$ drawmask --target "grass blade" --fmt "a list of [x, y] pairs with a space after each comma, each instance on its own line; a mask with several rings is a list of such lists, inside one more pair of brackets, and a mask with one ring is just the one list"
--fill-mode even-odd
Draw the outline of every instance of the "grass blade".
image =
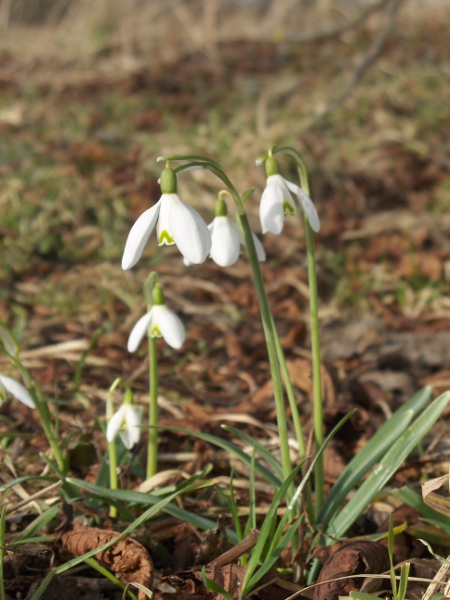
[[249, 435], [231, 426], [223, 425], [222, 427], [224, 430], [233, 434], [237, 437], [246, 442], [252, 447], [255, 448], [260, 455], [262, 459], [266, 461], [273, 471], [281, 481], [283, 476], [282, 465], [263, 445], [259, 443], [253, 438]]
[[[242, 451], [239, 447], [232, 443], [212, 435], [201, 432], [189, 430], [182, 428], [163, 426], [157, 426], [160, 430], [178, 432], [190, 435], [209, 442], [233, 454], [245, 464], [250, 466], [251, 460], [251, 456]], [[266, 468], [257, 461], [255, 463], [255, 468], [266, 481], [277, 488], [281, 485], [281, 480], [274, 475]]]
[[273, 521], [276, 517], [276, 512], [280, 503], [286, 496], [288, 490], [297, 474], [300, 470], [302, 465], [298, 465], [284, 482], [275, 495], [263, 523], [258, 540], [253, 550], [242, 585], [241, 597], [250, 591], [249, 583], [253, 576], [257, 568], [260, 559], [269, 537], [269, 533], [273, 530]]
[[403, 434], [397, 440], [386, 453], [377, 466], [363, 483], [354, 496], [332, 522], [328, 532], [333, 536], [339, 538], [343, 536], [349, 528], [363, 512], [375, 496], [392, 476], [412, 450], [435, 423], [450, 400], [450, 392], [445, 392], [435, 399]]
[[348, 494], [370, 469], [387, 451], [409, 425], [414, 417], [426, 406], [431, 396], [431, 387], [425, 387], [417, 393], [384, 423], [373, 437], [357, 455], [351, 460], [326, 498], [317, 518], [317, 522], [324, 530], [338, 509], [342, 502]]
[[[143, 493], [125, 490], [111, 490], [80, 480], [74, 478], [70, 478], [70, 482], [76, 486], [89, 492], [93, 495], [97, 497], [115, 501], [145, 505], [156, 505], [160, 502], [160, 498], [150, 493]], [[177, 504], [169, 503], [162, 506], [161, 511], [167, 513], [174, 517], [192, 524], [202, 530], [213, 529], [217, 526], [216, 522], [212, 520], [181, 508]], [[235, 533], [227, 529], [227, 535], [232, 543], [237, 543], [237, 538]], [[215, 481], [205, 483], [204, 487], [214, 485]], [[180, 495], [178, 490], [174, 496]], [[200, 484], [197, 484], [196, 489], [199, 489]], [[184, 490], [188, 492], [193, 490]]]

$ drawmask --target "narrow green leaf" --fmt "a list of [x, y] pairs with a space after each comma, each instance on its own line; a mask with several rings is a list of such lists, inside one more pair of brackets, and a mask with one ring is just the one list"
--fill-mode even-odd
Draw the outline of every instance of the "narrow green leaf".
[[247, 588], [248, 590], [252, 590], [262, 578], [274, 565], [283, 551], [291, 541], [294, 536], [299, 525], [298, 521], [294, 521], [281, 538], [279, 542], [274, 549], [270, 551], [259, 569], [254, 574], [248, 583]]
[[39, 600], [46, 589], [55, 575], [54, 571], [50, 571], [42, 581], [39, 587], [33, 595], [31, 599], [32, 600]]
[[3, 345], [6, 352], [11, 358], [17, 357], [19, 353], [19, 349], [18, 345], [13, 336], [10, 330], [4, 324], [0, 322], [0, 340]]
[[276, 519], [276, 513], [279, 505], [282, 500], [285, 499], [287, 492], [297, 474], [300, 470], [302, 465], [298, 465], [284, 482], [275, 495], [267, 513], [256, 544], [253, 550], [242, 585], [241, 597], [247, 594], [250, 590], [249, 583], [257, 567], [272, 528], [272, 523], [273, 519]]
[[100, 564], [96, 559], [91, 557], [92, 558], [86, 558], [84, 561], [87, 565], [104, 577], [109, 580], [123, 590], [126, 586], [105, 567]]
[[397, 593], [397, 600], [404, 600], [406, 596], [409, 575], [410, 569], [410, 563], [406, 563], [401, 566], [400, 579], [399, 585]]
[[56, 505], [51, 507], [41, 514], [35, 519], [30, 523], [17, 536], [14, 541], [15, 544], [20, 540], [26, 541], [34, 536], [39, 531], [49, 524], [52, 519], [56, 518], [60, 510], [58, 505]]
[[28, 544], [46, 543], [55, 541], [55, 535], [44, 535], [40, 536], [35, 536], [29, 537], [19, 540], [15, 539], [8, 544], [9, 547], [14, 548], [18, 548], [23, 545]]
[[230, 497], [229, 501], [230, 503], [230, 511], [232, 515], [235, 528], [238, 539], [240, 542], [244, 536], [242, 526], [240, 521], [239, 516], [234, 489], [234, 467], [232, 467], [230, 477]]
[[[80, 480], [74, 478], [70, 478], [70, 482], [76, 486], [81, 488], [100, 498], [105, 498], [109, 500], [116, 500], [131, 503], [146, 505], [156, 505], [160, 502], [160, 498], [150, 493], [143, 493], [126, 490], [111, 490]], [[164, 504], [160, 510], [182, 521], [188, 522], [202, 530], [213, 529], [217, 526], [216, 522], [212, 520], [181, 508], [175, 504]], [[227, 534], [232, 543], [236, 543], [237, 539], [235, 533], [227, 530]], [[211, 482], [206, 482], [203, 488], [214, 484], [214, 480]], [[180, 494], [177, 491], [174, 497]], [[199, 489], [200, 485], [195, 488]]]
[[210, 591], [221, 594], [226, 600], [233, 600], [233, 598], [229, 592], [228, 592], [220, 585], [215, 581], [208, 578], [206, 574], [206, 568], [204, 565], [201, 571], [201, 576], [206, 588]]
[[392, 519], [392, 515], [390, 515], [389, 520], [388, 543], [388, 549], [390, 565], [390, 574], [391, 584], [393, 595], [395, 600], [398, 600], [397, 586], [396, 575], [394, 568], [394, 535]]
[[315, 522], [325, 529], [347, 495], [355, 486], [369, 471], [376, 462], [383, 456], [409, 425], [414, 417], [426, 406], [431, 396], [431, 387], [425, 387], [417, 393], [384, 423], [373, 437], [364, 447], [350, 462], [326, 498]]
[[231, 426], [223, 425], [222, 427], [224, 430], [233, 434], [237, 437], [248, 443], [252, 447], [256, 449], [261, 457], [263, 459], [268, 463], [272, 470], [281, 481], [283, 476], [283, 470], [280, 461], [275, 458], [272, 453], [267, 450], [263, 445], [259, 443], [253, 438], [249, 435], [244, 432], [237, 429]]
[[255, 458], [256, 452], [255, 448], [253, 448], [250, 466], [249, 479], [249, 513], [246, 525], [244, 532], [244, 536], [248, 535], [249, 531], [257, 528], [256, 517], [256, 501], [255, 478]]
[[379, 596], [375, 596], [367, 593], [352, 591], [350, 593], [350, 597], [354, 598], [358, 600], [380, 600]]
[[382, 489], [386, 482], [390, 479], [412, 450], [435, 423], [450, 400], [450, 392], [445, 392], [432, 402], [407, 430], [402, 434], [386, 453], [377, 466], [366, 479], [353, 497], [344, 508], [334, 519], [327, 531], [333, 536], [339, 538], [343, 536], [350, 527], [368, 506], [376, 494]]
[[28, 481], [32, 480], [37, 479], [41, 481], [49, 481], [55, 484], [59, 479], [53, 476], [37, 475], [31, 476], [22, 476], [8, 482], [4, 484], [0, 487], [0, 492], [4, 492], [18, 484]]
[[[233, 454], [245, 464], [250, 466], [251, 456], [242, 451], [239, 447], [232, 443], [212, 435], [201, 432], [189, 430], [182, 428], [163, 426], [157, 426], [160, 430], [178, 432], [193, 436], [211, 443]], [[276, 477], [266, 468], [257, 461], [255, 462], [255, 468], [259, 473], [262, 476], [272, 485], [278, 488], [281, 484], [281, 481]]]
[[432, 508], [425, 504], [421, 495], [408, 487], [403, 487], [392, 490], [391, 494], [397, 499], [418, 511], [424, 517], [424, 521], [442, 529], [448, 537], [450, 533], [450, 522], [447, 517], [439, 513]]

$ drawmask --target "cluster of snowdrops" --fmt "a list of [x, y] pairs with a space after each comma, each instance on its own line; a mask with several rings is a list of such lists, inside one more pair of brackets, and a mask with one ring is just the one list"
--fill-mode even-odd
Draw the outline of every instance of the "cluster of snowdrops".
[[[214, 160], [197, 155], [161, 157], [157, 160], [166, 163], [159, 181], [162, 193], [160, 200], [139, 217], [130, 231], [124, 249], [122, 264], [124, 270], [131, 269], [139, 260], [155, 226], [158, 245], [177, 245], [186, 265], [202, 263], [209, 257], [221, 267], [231, 266], [238, 260], [242, 247], [247, 248], [257, 289], [262, 280], [259, 262], [265, 261], [265, 252], [260, 240], [251, 232], [244, 205], [254, 190], [249, 190], [240, 196], [224, 171]], [[174, 349], [180, 349], [185, 340], [185, 329], [181, 320], [165, 303], [164, 294], [154, 272], [144, 287], [149, 311], [140, 318], [131, 331], [127, 346], [129, 352], [134, 352], [147, 333], [149, 340], [150, 374], [150, 390], [149, 427], [156, 428], [158, 419], [157, 396], [157, 372], [154, 339], [161, 337]], [[316, 233], [320, 228], [320, 221], [315, 207], [310, 198], [306, 179], [306, 190], [281, 176], [275, 153], [284, 151], [296, 158], [294, 150], [273, 147], [256, 162], [265, 165], [267, 180], [260, 202], [260, 219], [262, 232], [281, 233], [286, 215], [295, 213], [298, 204], [303, 210], [306, 224]], [[178, 194], [176, 174], [193, 169], [208, 169], [225, 183], [226, 188], [219, 192], [215, 206], [215, 217], [208, 226], [197, 211], [182, 201]], [[116, 470], [114, 444], [118, 435], [127, 449], [131, 449], [140, 439], [141, 427], [141, 411], [133, 407], [133, 395], [129, 389], [125, 394], [121, 406], [114, 412], [111, 395], [120, 382], [116, 381], [111, 387], [107, 410], [106, 436], [109, 447], [112, 487], [117, 485], [114, 474]], [[31, 408], [38, 408], [38, 402], [20, 382], [6, 375], [0, 375], [0, 398], [10, 394]], [[151, 477], [157, 471], [157, 432], [150, 429], [149, 436], [147, 476]], [[258, 296], [267, 338], [268, 317], [265, 295], [260, 288]], [[227, 199], [235, 203], [236, 222], [228, 214]], [[286, 465], [286, 475], [291, 467]]]

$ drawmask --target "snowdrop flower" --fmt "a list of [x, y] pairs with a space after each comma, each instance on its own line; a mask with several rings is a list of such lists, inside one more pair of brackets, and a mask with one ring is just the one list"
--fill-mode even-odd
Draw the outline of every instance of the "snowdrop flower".
[[167, 165], [161, 175], [160, 183], [162, 192], [160, 200], [138, 218], [129, 233], [126, 243], [122, 260], [122, 268], [127, 271], [136, 264], [141, 256], [148, 239], [155, 226], [159, 245], [165, 244], [169, 245], [176, 244], [182, 255], [191, 262], [196, 264], [204, 262], [211, 249], [211, 237], [207, 227], [203, 220], [195, 210], [183, 203], [177, 194], [176, 173]]
[[[227, 206], [220, 194], [216, 206], [216, 217], [208, 227], [211, 234], [211, 238], [212, 242], [210, 256], [219, 266], [225, 267], [233, 265], [237, 260], [240, 254], [241, 246], [245, 246], [245, 244], [238, 226], [227, 214]], [[259, 261], [264, 261], [266, 257], [264, 249], [261, 243], [257, 237], [253, 235]]]
[[137, 349], [145, 334], [149, 332], [151, 337], [163, 337], [167, 344], [175, 349], [180, 349], [185, 340], [185, 329], [183, 324], [177, 315], [165, 305], [164, 297], [160, 286], [157, 283], [152, 290], [153, 304], [151, 310], [138, 320], [131, 332], [128, 341], [127, 348], [129, 352], [133, 352]]
[[269, 156], [266, 161], [267, 183], [266, 187], [263, 192], [260, 207], [260, 219], [263, 233], [270, 232], [276, 234], [281, 233], [284, 223], [284, 215], [295, 213], [296, 207], [292, 194], [296, 197], [307, 217], [313, 231], [318, 232], [320, 229], [320, 221], [315, 207], [312, 201], [302, 188], [287, 180], [279, 174], [278, 163], [273, 157]]
[[123, 443], [127, 449], [131, 449], [140, 440], [140, 416], [137, 410], [132, 407], [132, 393], [126, 395], [123, 403], [117, 411], [112, 416], [107, 424], [106, 437], [108, 442], [110, 443], [119, 435]]
[[35, 404], [31, 396], [27, 390], [18, 382], [14, 379], [0, 374], [0, 406], [2, 402], [2, 398], [5, 399], [8, 393], [16, 398], [25, 405], [30, 408], [36, 408]]

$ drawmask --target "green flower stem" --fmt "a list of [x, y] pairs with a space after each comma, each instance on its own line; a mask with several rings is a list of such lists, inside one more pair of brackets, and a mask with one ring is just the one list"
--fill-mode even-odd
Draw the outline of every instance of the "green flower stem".
[[[107, 442], [109, 462], [110, 484], [110, 489], [115, 490], [119, 489], [118, 488], [117, 457], [116, 446], [115, 438], [112, 442]], [[114, 412], [113, 397], [113, 392], [116, 388], [120, 380], [116, 380], [110, 389], [107, 397], [106, 410], [106, 422], [108, 424]], [[118, 513], [115, 506], [111, 505], [109, 514], [111, 518], [116, 518]]]
[[[43, 396], [42, 390], [38, 389], [39, 400], [36, 404], [43, 428], [48, 441], [53, 453], [59, 469], [62, 473], [66, 473], [67, 469], [66, 462], [62, 454], [58, 444], [57, 436], [55, 432], [55, 425], [52, 421], [50, 412], [48, 406], [47, 399]], [[36, 394], [34, 397], [36, 403]]]
[[281, 458], [284, 478], [287, 479], [291, 473], [292, 469], [288, 440], [288, 433], [283, 389], [277, 350], [277, 336], [274, 331], [274, 324], [265, 289], [261, 270], [247, 214], [239, 214], [239, 217], [249, 257], [260, 309], [266, 341], [273, 385], [277, 420], [278, 432], [280, 440]]
[[148, 338], [149, 358], [149, 420], [148, 445], [147, 468], [147, 478], [154, 476], [157, 472], [158, 435], [157, 424], [158, 426], [158, 381], [157, 356], [156, 339], [149, 334]]
[[[314, 414], [314, 428], [316, 451], [322, 446], [324, 440], [323, 425], [323, 408], [322, 389], [321, 366], [319, 325], [318, 312], [318, 298], [316, 268], [314, 248], [314, 235], [306, 215], [305, 216], [308, 268], [310, 299], [311, 339], [313, 382]], [[324, 468], [323, 455], [322, 453], [316, 463], [315, 472], [315, 496], [316, 513], [317, 515], [323, 503], [324, 497]]]
[[[153, 476], [157, 473], [158, 439], [158, 432], [157, 428], [158, 422], [158, 379], [156, 339], [151, 336], [149, 328], [148, 339], [149, 367], [149, 418], [148, 444], [147, 455], [147, 471], [146, 473], [147, 479]], [[154, 303], [153, 295], [155, 287], [158, 283], [158, 278], [157, 273], [153, 271], [149, 275], [145, 281], [143, 290], [147, 305], [147, 310], [150, 311]]]
[[278, 333], [274, 321], [273, 324], [273, 329], [275, 336], [275, 340], [278, 359], [280, 366], [288, 399], [291, 410], [293, 424], [299, 448], [299, 459], [301, 463], [306, 457], [306, 448], [300, 416], [293, 387], [287, 366], [285, 355], [281, 345]]
[[[324, 440], [323, 425], [323, 406], [319, 326], [318, 309], [317, 272], [314, 247], [314, 234], [305, 213], [305, 225], [310, 301], [311, 341], [313, 381], [314, 430], [316, 453], [322, 445]], [[289, 147], [273, 148], [273, 153], [285, 153], [295, 160], [298, 169], [301, 187], [309, 197], [310, 191], [306, 166], [302, 157], [297, 151]], [[317, 515], [322, 505], [324, 498], [324, 472], [323, 453], [316, 462], [315, 473], [315, 506]]]

